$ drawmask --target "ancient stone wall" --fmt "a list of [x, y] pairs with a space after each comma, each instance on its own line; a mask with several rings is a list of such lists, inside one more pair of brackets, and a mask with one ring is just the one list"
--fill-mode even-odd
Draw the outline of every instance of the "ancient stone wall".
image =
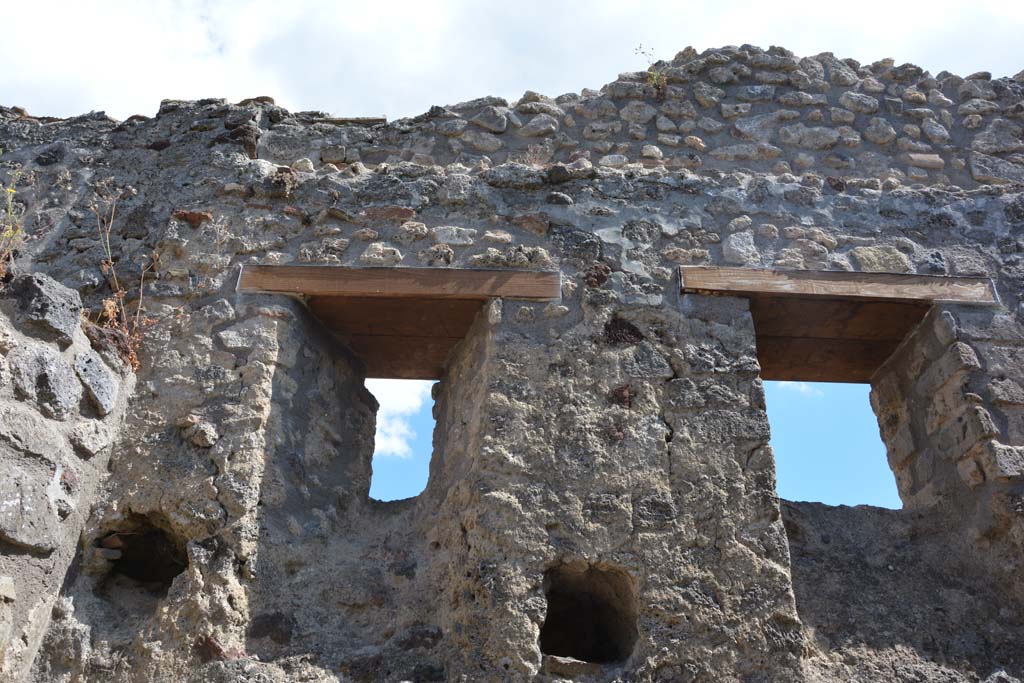
[[1024, 475], [1024, 449], [1019, 426], [1022, 400], [1020, 355], [1023, 337], [1019, 323], [997, 310], [937, 306], [875, 377], [872, 399], [902, 498], [909, 509], [948, 516], [950, 527], [958, 531], [956, 545], [962, 546], [965, 565], [979, 559], [974, 553], [985, 551], [981, 564], [1004, 576], [1005, 586], [1019, 596], [1021, 587], [1013, 578], [1022, 544], [1021, 529], [1015, 510], [1021, 505], [1021, 480]]
[[46, 630], [50, 612], [68, 574], [73, 572], [79, 537], [98, 492], [134, 379], [102, 331], [89, 325], [83, 330], [81, 319], [81, 301], [77, 293], [40, 274], [16, 277], [4, 288], [0, 302], [0, 456], [0, 630], [0, 678], [19, 680], [29, 668]]
[[[94, 205], [117, 206], [110, 239], [122, 280], [134, 288], [144, 267], [147, 327], [136, 377], [105, 355], [120, 401], [100, 420], [88, 401], [72, 401], [61, 422], [23, 379], [22, 348], [71, 366], [91, 347], [78, 330], [68, 348], [31, 336], [9, 282], [3, 310], [18, 346], [4, 342], [0, 411], [42, 419], [54, 445], [84, 424], [108, 426], [112, 446], [85, 462], [59, 446], [35, 447], [5, 420], [0, 457], [27, 472], [22, 486], [46, 488], [61, 467], [84, 472], [71, 516], [33, 508], [38, 534], [6, 516], [0, 543], [0, 609], [10, 625], [5, 664], [16, 680], [47, 681], [659, 681], [1018, 680], [1024, 675], [1019, 561], [1022, 535], [1021, 304], [1024, 289], [1023, 78], [932, 76], [911, 65], [871, 64], [747, 47], [680, 54], [651, 73], [626, 74], [596, 93], [475, 100], [388, 124], [360, 125], [317, 112], [291, 113], [269, 100], [164, 102], [155, 117], [42, 119], [0, 108], [0, 165], [23, 170], [14, 195], [29, 237], [13, 264], [20, 273], [45, 273], [78, 296], [93, 315], [108, 291]], [[872, 398], [906, 510], [831, 507], [778, 501], [752, 320], [745, 300], [679, 293], [678, 264], [986, 276], [995, 281], [997, 307], [937, 307], [875, 377]], [[326, 332], [297, 298], [237, 292], [239, 265], [282, 264], [558, 270], [562, 296], [550, 302], [490, 301], [435, 386], [437, 425], [429, 484], [416, 499], [385, 504], [368, 498], [375, 407], [359, 360]]]

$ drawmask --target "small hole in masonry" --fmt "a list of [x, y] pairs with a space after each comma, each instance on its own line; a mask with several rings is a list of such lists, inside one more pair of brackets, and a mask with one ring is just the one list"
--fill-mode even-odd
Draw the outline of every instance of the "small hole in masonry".
[[637, 639], [637, 605], [633, 583], [625, 572], [588, 566], [565, 565], [548, 570], [545, 575], [544, 584], [547, 601], [547, 614], [539, 636], [542, 654], [561, 656], [594, 663], [612, 663], [626, 660], [631, 654]]
[[162, 596], [166, 594], [175, 578], [188, 567], [188, 558], [184, 546], [171, 537], [166, 531], [154, 525], [145, 517], [133, 516], [124, 529], [105, 535], [96, 542], [110, 561], [109, 579], [126, 587], [133, 585], [148, 592]]

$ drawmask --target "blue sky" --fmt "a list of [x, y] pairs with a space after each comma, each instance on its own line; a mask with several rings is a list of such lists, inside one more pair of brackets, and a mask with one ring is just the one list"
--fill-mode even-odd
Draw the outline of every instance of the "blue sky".
[[377, 399], [380, 406], [378, 412], [370, 496], [379, 500], [394, 500], [418, 495], [426, 484], [432, 450], [432, 436], [435, 423], [432, 416], [431, 381], [409, 380], [367, 379], [366, 387]]
[[[849, 505], [865, 504], [891, 508], [901, 507], [893, 475], [888, 466], [876, 419], [869, 404], [869, 385], [793, 382], [765, 382], [767, 407], [772, 433], [772, 444], [776, 459], [778, 493], [783, 499]], [[426, 484], [432, 448], [433, 423], [429, 393], [430, 382], [390, 380], [368, 380], [368, 387], [383, 402], [383, 419], [379, 419], [378, 451], [374, 459], [370, 495], [379, 500], [393, 500], [417, 495]]]
[[25, 107], [31, 114], [68, 116], [100, 109], [121, 120], [133, 114], [154, 115], [161, 99], [223, 97], [233, 101], [268, 94], [290, 110], [320, 110], [344, 116], [386, 115], [390, 118], [417, 115], [436, 105], [450, 104], [489, 94], [515, 99], [528, 89], [552, 96], [613, 81], [619, 72], [647, 68], [647, 60], [635, 50], [641, 44], [658, 58], [668, 59], [690, 44], [699, 50], [731, 44], [782, 45], [803, 56], [829, 51], [867, 63], [887, 57], [917, 64], [935, 73], [945, 69], [963, 75], [987, 69], [997, 76], [1013, 75], [1024, 67], [1019, 38], [1024, 34], [1024, 2], [1005, 0], [861, 0], [856, 5], [798, 0], [646, 0], [642, 3], [619, 0], [562, 1], [524, 0], [513, 3], [484, 3], [462, 0], [366, 2], [359, 0], [106, 0], [102, 1], [4, 2], [4, 34], [0, 47], [0, 103]]
[[834, 505], [866, 504], [890, 508], [901, 508], [894, 476], [888, 465], [885, 448], [880, 438], [878, 424], [869, 402], [870, 387], [865, 384], [814, 383], [800, 382], [765, 382], [766, 402], [772, 436], [771, 441], [776, 461], [778, 495], [786, 500], [823, 502]]

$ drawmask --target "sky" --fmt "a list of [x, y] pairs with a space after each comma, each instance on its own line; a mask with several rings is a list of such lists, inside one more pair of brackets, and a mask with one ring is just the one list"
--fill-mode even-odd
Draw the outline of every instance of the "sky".
[[[771, 433], [771, 443], [775, 457], [778, 495], [785, 500], [822, 502], [832, 505], [868, 505], [896, 509], [902, 507], [868, 396], [870, 387], [865, 384], [790, 382], [765, 382], [766, 401]], [[370, 495], [377, 500], [395, 500], [417, 495], [426, 486], [432, 449], [431, 381], [369, 379], [366, 386], [381, 402]]]
[[822, 502], [834, 505], [853, 505], [864, 504], [896, 509], [902, 507], [875, 416], [869, 402], [869, 384], [853, 384], [794, 382], [765, 382], [766, 403], [771, 433], [771, 443], [775, 458], [778, 495], [785, 500]]
[[433, 381], [381, 379], [366, 380], [366, 387], [379, 402], [370, 493], [371, 498], [388, 501], [411, 497], [420, 493], [427, 483], [432, 447], [433, 424], [431, 392]]
[[[318, 110], [341, 116], [414, 116], [437, 104], [451, 104], [490, 94], [516, 99], [528, 89], [552, 96], [607, 84], [620, 72], [646, 69], [649, 55], [666, 60], [691, 44], [699, 50], [731, 44], [782, 45], [802, 56], [828, 51], [866, 63], [887, 57], [916, 64], [934, 73], [945, 70], [964, 75], [985, 69], [998, 78], [1024, 70], [1024, 2], [1008, 0], [861, 1], [857, 3], [777, 1], [588, 0], [584, 1], [523, 0], [513, 3], [485, 3], [456, 0], [366, 2], [338, 0], [52, 0], [5, 3], [0, 51], [0, 105], [23, 107], [34, 115], [69, 116], [101, 110], [116, 118], [155, 114], [162, 99], [223, 97], [231, 101], [267, 94], [290, 110]], [[793, 384], [768, 386], [768, 406], [778, 464], [780, 492], [785, 498], [899, 505], [863, 387]], [[415, 386], [373, 385], [381, 403], [373, 494], [382, 499], [414, 495], [426, 480], [431, 440], [429, 381]], [[848, 501], [842, 489], [867, 492]], [[822, 410], [828, 406], [840, 406], [829, 418]]]
[[647, 59], [635, 52], [640, 45], [658, 58], [668, 59], [690, 44], [699, 50], [731, 44], [782, 45], [803, 56], [829, 51], [867, 63], [886, 57], [919, 65], [935, 73], [945, 69], [963, 75], [986, 69], [1001, 77], [1024, 69], [1020, 39], [1024, 32], [1024, 2], [1005, 0], [862, 1], [858, 2], [732, 1], [523, 0], [513, 3], [483, 3], [466, 0], [392, 0], [388, 2], [280, 0], [53, 0], [5, 3], [2, 15], [5, 28], [0, 45], [0, 104], [20, 106], [37, 115], [70, 116], [101, 109], [119, 120], [135, 114], [154, 115], [162, 98], [224, 97], [232, 101], [268, 94], [290, 110], [320, 110], [343, 116], [387, 115], [391, 119], [420, 114], [436, 104], [450, 104], [489, 94], [517, 98], [528, 89], [552, 96], [605, 84], [620, 72], [647, 68]]

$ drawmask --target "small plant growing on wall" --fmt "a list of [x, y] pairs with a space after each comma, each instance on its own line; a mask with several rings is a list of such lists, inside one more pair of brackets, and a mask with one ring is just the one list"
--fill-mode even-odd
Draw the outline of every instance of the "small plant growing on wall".
[[111, 296], [103, 299], [98, 317], [94, 322], [103, 327], [117, 331], [122, 335], [125, 344], [122, 350], [123, 359], [135, 370], [139, 369], [139, 351], [141, 347], [144, 328], [154, 321], [144, 316], [143, 297], [146, 276], [156, 263], [156, 257], [150, 258], [148, 264], [143, 268], [139, 277], [138, 290], [134, 308], [130, 309], [126, 302], [129, 292], [118, 276], [117, 265], [111, 245], [111, 234], [116, 216], [117, 196], [108, 199], [98, 198], [92, 203], [91, 207], [97, 221], [100, 241], [103, 249], [103, 258], [100, 264], [100, 269], [111, 291]]
[[15, 202], [16, 186], [21, 174], [21, 168], [16, 166], [9, 178], [7, 183], [3, 185], [3, 209], [0, 218], [0, 284], [6, 282], [10, 277], [12, 273], [15, 254], [22, 241], [21, 213]]
[[663, 63], [656, 60], [653, 50], [640, 44], [635, 50], [635, 54], [643, 57], [648, 61], [647, 76], [647, 84], [655, 89], [656, 94], [659, 99], [664, 97], [667, 84], [667, 78], [664, 72], [664, 68]]

